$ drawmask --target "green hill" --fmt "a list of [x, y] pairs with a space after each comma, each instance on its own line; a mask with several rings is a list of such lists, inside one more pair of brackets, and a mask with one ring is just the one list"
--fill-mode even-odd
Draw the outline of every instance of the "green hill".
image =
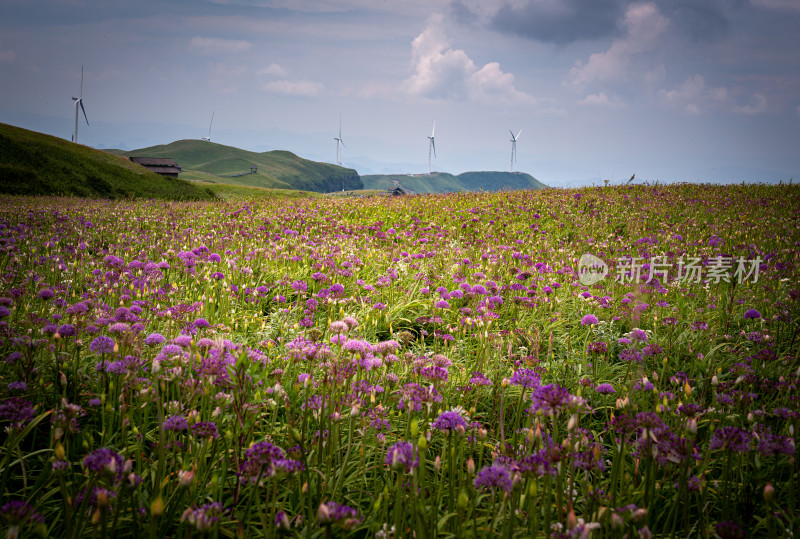
[[160, 176], [127, 159], [48, 135], [0, 123], [0, 193], [16, 195], [68, 195], [86, 197], [113, 198], [144, 197], [171, 199], [215, 199], [213, 193], [183, 180]]
[[440, 193], [483, 190], [490, 191], [508, 190], [539, 189], [548, 187], [528, 174], [517, 172], [466, 172], [456, 176], [446, 173], [437, 172], [432, 174], [406, 175], [401, 174], [385, 175], [366, 175], [361, 177], [365, 189], [377, 189], [386, 190], [401, 187], [413, 193]]
[[529, 174], [520, 172], [511, 172], [483, 171], [481, 172], [467, 172], [457, 175], [458, 180], [465, 186], [466, 190], [472, 191], [479, 190], [491, 191], [508, 190], [543, 189], [548, 187]]
[[[195, 173], [205, 173], [203, 180], [218, 183], [279, 189], [292, 189], [305, 191], [324, 192], [359, 189], [363, 187], [360, 177], [355, 170], [324, 163], [307, 160], [287, 151], [252, 152], [224, 145], [197, 140], [179, 140], [169, 144], [150, 147], [121, 153], [127, 156], [158, 157], [171, 158], [179, 164], [184, 172]], [[257, 167], [257, 173], [247, 174], [253, 167]], [[181, 177], [193, 177], [193, 175], [187, 174]], [[235, 177], [230, 177], [235, 174], [243, 174]]]

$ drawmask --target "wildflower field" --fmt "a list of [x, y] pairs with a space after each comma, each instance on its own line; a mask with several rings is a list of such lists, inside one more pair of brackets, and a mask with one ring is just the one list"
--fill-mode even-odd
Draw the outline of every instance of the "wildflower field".
[[[0, 197], [0, 528], [7, 537], [692, 537], [789, 537], [800, 533], [800, 472], [796, 458], [800, 408], [800, 187], [789, 185], [716, 186], [680, 184], [362, 199], [332, 198], [222, 202], [107, 201]], [[585, 272], [582, 255], [608, 266]]]

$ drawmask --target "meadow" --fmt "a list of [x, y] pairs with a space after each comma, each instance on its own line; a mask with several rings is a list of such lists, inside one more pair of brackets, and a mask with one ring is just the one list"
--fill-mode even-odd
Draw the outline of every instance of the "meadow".
[[[678, 184], [355, 199], [344, 197], [187, 202], [0, 197], [0, 528], [7, 537], [627, 537], [791, 537], [800, 533], [800, 474], [797, 457], [800, 369], [800, 188], [790, 185], [702, 185]], [[607, 275], [583, 271], [586, 253], [607, 264]]]

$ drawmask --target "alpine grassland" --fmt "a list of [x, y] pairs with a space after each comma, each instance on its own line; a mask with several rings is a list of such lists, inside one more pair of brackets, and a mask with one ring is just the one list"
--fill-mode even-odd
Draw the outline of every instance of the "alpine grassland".
[[7, 537], [175, 538], [326, 537], [779, 538], [800, 534], [800, 474], [797, 449], [800, 406], [800, 190], [794, 185], [630, 184], [626, 186], [391, 197], [237, 198], [209, 202], [0, 197], [0, 526]]

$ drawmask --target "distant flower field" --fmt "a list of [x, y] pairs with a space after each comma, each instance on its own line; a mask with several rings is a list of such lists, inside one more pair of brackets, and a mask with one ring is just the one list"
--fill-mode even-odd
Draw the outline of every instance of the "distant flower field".
[[7, 537], [629, 537], [789, 537], [800, 533], [800, 474], [797, 449], [800, 403], [800, 188], [794, 186], [634, 185], [623, 187], [361, 199], [323, 198], [224, 203], [0, 198], [0, 528]]

